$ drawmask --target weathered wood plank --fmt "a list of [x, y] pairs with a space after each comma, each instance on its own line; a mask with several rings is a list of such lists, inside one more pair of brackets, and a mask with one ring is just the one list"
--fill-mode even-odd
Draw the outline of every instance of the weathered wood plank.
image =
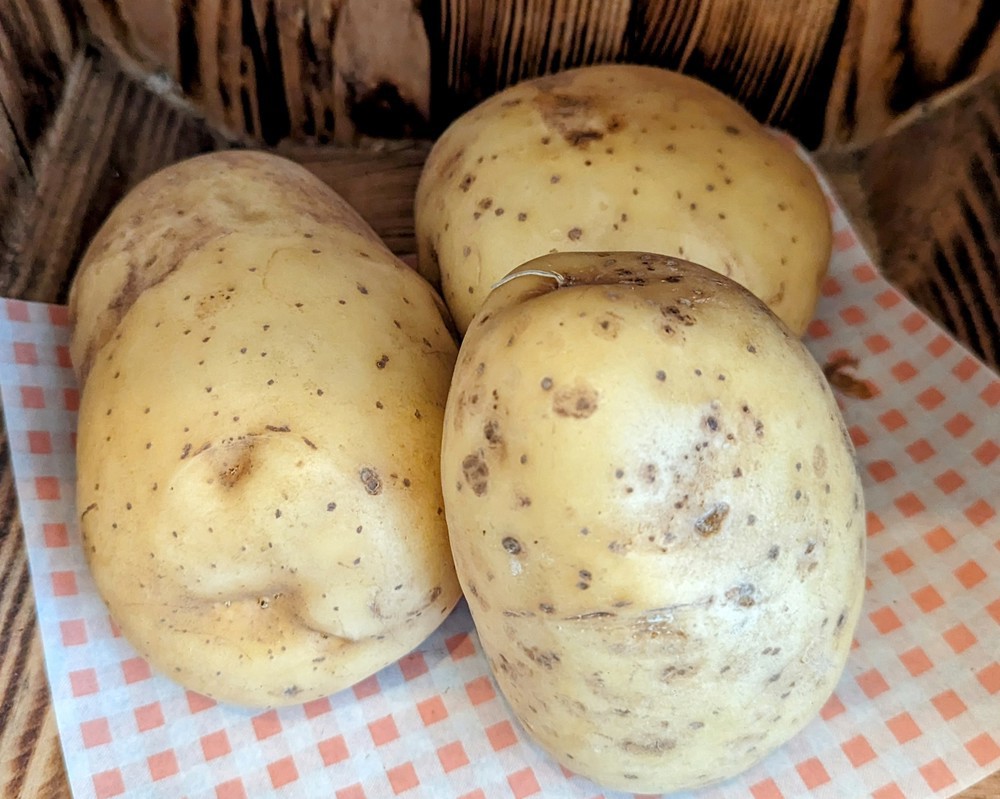
[[69, 277], [87, 242], [115, 202], [133, 184], [155, 170], [179, 158], [216, 147], [220, 140], [194, 119], [129, 78], [96, 53], [81, 53], [70, 68], [65, 98], [51, 126], [48, 139], [37, 154], [33, 180], [21, 186], [0, 247], [0, 294], [34, 300], [59, 301], [64, 299]]
[[6, 116], [6, 124], [12, 132], [26, 166], [30, 167], [30, 155], [45, 130], [61, 96], [67, 67], [74, 55], [78, 41], [79, 11], [74, 3], [55, 0], [3, 0], [0, 10], [0, 115]]
[[81, 0], [91, 31], [137, 74], [159, 73], [224, 135], [271, 145], [286, 139], [310, 143], [352, 142], [360, 135], [395, 139], [426, 134], [429, 111], [430, 59], [428, 42], [417, 0], [181, 0], [170, 5], [154, 0]]
[[1000, 214], [1000, 71], [980, 80], [955, 100], [877, 140], [865, 150], [861, 165], [860, 178], [868, 188], [873, 226], [877, 232], [879, 251], [887, 276], [991, 365], [1000, 366]]
[[272, 145], [285, 139], [301, 142], [352, 142], [356, 134], [399, 139], [437, 131], [473, 104], [518, 80], [584, 64], [622, 60], [661, 65], [703, 78], [742, 102], [761, 120], [787, 130], [812, 148], [867, 143], [910, 108], [967, 79], [1000, 68], [1000, 5], [989, 0], [813, 0], [795, 3], [748, 0], [308, 0], [180, 0], [171, 5], [153, 0], [81, 0], [92, 32], [141, 73], [161, 72], [211, 123], [228, 134]]

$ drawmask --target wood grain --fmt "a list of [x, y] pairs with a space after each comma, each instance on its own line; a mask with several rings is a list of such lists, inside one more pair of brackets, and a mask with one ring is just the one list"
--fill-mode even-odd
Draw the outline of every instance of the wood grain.
[[419, 137], [439, 130], [480, 100], [516, 81], [583, 64], [624, 60], [665, 66], [703, 78], [742, 102], [761, 120], [789, 131], [811, 148], [868, 143], [909, 109], [962, 82], [1000, 68], [1000, 4], [990, 0], [810, 0], [792, 3], [754, 0], [232, 0], [81, 0], [91, 32], [138, 72], [158, 74], [223, 133], [270, 145], [283, 140], [318, 143], [354, 141], [358, 135], [388, 138]]
[[416, 0], [180, 0], [169, 5], [159, 0], [81, 0], [90, 31], [137, 74], [156, 74], [171, 92], [186, 99], [225, 136], [271, 145], [286, 139], [311, 143], [352, 142], [359, 136], [401, 138], [425, 135], [430, 104], [429, 45]]
[[[969, 285], [993, 303], [997, 302], [996, 265], [1000, 256], [1000, 216], [996, 213], [998, 134], [1000, 127], [995, 78], [968, 85], [961, 93], [892, 131], [884, 145], [821, 155], [883, 268], [933, 312], [936, 302], [955, 317], [957, 334], [972, 344], [995, 334], [997, 320], [979, 312], [968, 326], [960, 310], [948, 311], [955, 297], [968, 299]], [[1, 295], [43, 300], [61, 300], [79, 254], [115, 202], [138, 180], [161, 166], [197, 152], [233, 144], [144, 85], [125, 76], [98, 50], [81, 50], [67, 65], [63, 100], [33, 147], [31, 179], [17, 194], [0, 198], [0, 230], [13, 231], [0, 247], [0, 291]], [[0, 436], [0, 797], [69, 797], [47, 686], [5, 437]], [[428, 144], [371, 143], [358, 150], [306, 147], [285, 142], [279, 151], [300, 161], [348, 198], [399, 255], [413, 255], [412, 195]], [[1000, 794], [1000, 772], [958, 795], [963, 799], [996, 799]], [[936, 273], [942, 268], [937, 249], [951, 271], [946, 279]], [[938, 284], [939, 297], [921, 287]]]
[[911, 107], [973, 76], [984, 75], [1000, 67], [1000, 4], [987, 0], [955, 4], [953, 0], [809, 0], [793, 3], [750, 0], [618, 0], [606, 3], [581, 0], [444, 0], [424, 6], [432, 45], [433, 117], [438, 128], [489, 94], [517, 80], [573, 66], [609, 60], [623, 60], [660, 65], [701, 77], [741, 101], [760, 119], [789, 131], [811, 148], [868, 142]]
[[936, 113], [915, 117], [912, 122], [875, 141], [864, 153], [860, 165], [861, 180], [870, 187], [871, 196], [896, 198], [895, 204], [872, 203], [871, 216], [886, 275], [993, 368], [1000, 366], [1000, 166], [1000, 71], [977, 82], [954, 101], [939, 108]]

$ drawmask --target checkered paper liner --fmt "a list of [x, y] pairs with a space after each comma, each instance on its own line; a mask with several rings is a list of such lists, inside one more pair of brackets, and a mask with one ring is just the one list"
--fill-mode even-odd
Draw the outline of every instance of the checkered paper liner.
[[[287, 797], [485, 799], [526, 797], [608, 799], [617, 796], [561, 769], [528, 740], [495, 688], [464, 602], [419, 649], [349, 690], [303, 705], [260, 713], [223, 706], [158, 676], [121, 636], [95, 589], [81, 550], [73, 498], [75, 429], [79, 395], [70, 366], [66, 308], [0, 300], [0, 386], [52, 696], [70, 782], [75, 797]], [[834, 695], [807, 729], [752, 770], [724, 784], [684, 795], [688, 799], [757, 799], [949, 796], [1000, 768], [1000, 523], [996, 511], [1000, 481], [1000, 380], [879, 276], [828, 189], [836, 251], [806, 343], [821, 364], [852, 357], [873, 398], [840, 397], [864, 475], [869, 543], [867, 593], [850, 660]]]

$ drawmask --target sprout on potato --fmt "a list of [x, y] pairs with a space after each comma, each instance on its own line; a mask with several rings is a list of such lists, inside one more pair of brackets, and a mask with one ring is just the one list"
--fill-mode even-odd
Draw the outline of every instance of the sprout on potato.
[[824, 377], [806, 349], [763, 303], [725, 276], [677, 259], [645, 253], [560, 253], [530, 261], [500, 283], [474, 318], [462, 344], [445, 415], [441, 467], [446, 509], [456, 567], [494, 676], [524, 728], [563, 765], [610, 788], [643, 792], [673, 791], [702, 785], [739, 773], [791, 737], [811, 719], [829, 696], [845, 665], [862, 598], [865, 552], [863, 496], [849, 438]]

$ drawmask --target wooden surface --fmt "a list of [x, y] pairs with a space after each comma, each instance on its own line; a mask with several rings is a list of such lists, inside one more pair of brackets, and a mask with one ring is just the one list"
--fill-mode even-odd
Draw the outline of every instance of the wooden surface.
[[[1000, 101], [995, 77], [983, 80], [865, 150], [826, 153], [819, 156], [883, 268], [996, 368], [998, 329], [998, 216]], [[0, 197], [0, 295], [50, 301], [63, 301], [69, 277], [83, 247], [116, 199], [152, 170], [188, 155], [228, 144], [204, 125], [126, 77], [104, 56], [86, 48], [63, 62], [61, 100], [45, 126], [46, 134], [30, 136], [6, 104], [0, 120], [0, 152], [22, 153], [8, 173], [9, 190]], [[51, 709], [5, 438], [0, 438], [0, 657], [0, 798], [69, 796]], [[413, 254], [411, 194], [428, 145], [402, 143], [369, 147], [356, 152], [285, 145], [281, 151], [299, 159], [346, 196], [400, 255]], [[961, 794], [962, 799], [996, 799], [1000, 794], [1000, 773]]]
[[[952, 86], [1000, 67], [1000, 4], [991, 0], [613, 0], [246, 0], [80, 0], [90, 30], [122, 59], [144, 73], [156, 72], [179, 94], [184, 94], [217, 129], [271, 144], [286, 138], [301, 142], [350, 141], [355, 135], [409, 137], [442, 126], [486, 95], [517, 80], [580, 64], [622, 59], [666, 66], [700, 76], [742, 101], [761, 119], [789, 130], [809, 146], [869, 142], [903, 113]], [[38, 0], [44, 6], [61, 0]]]

